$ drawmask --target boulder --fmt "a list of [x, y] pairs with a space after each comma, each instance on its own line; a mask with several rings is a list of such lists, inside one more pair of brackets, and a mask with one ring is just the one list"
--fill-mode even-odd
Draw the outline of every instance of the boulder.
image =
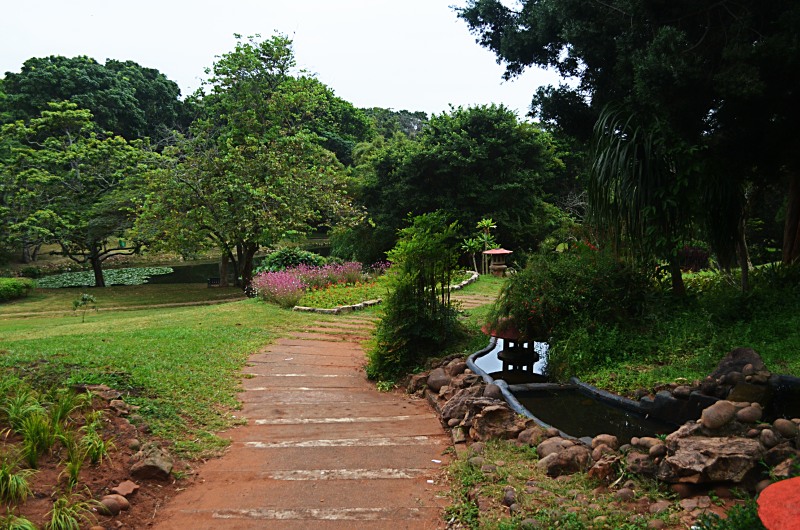
[[713, 482], [741, 482], [750, 471], [755, 468], [764, 455], [764, 449], [757, 440], [733, 437], [698, 437], [668, 439], [669, 455], [662, 460], [658, 469], [657, 478], [670, 483], [679, 482], [702, 483]]
[[427, 381], [427, 386], [434, 392], [439, 392], [442, 387], [449, 385], [451, 378], [445, 372], [444, 368], [439, 367], [432, 370], [428, 376]]
[[484, 441], [491, 439], [506, 439], [515, 438], [524, 430], [528, 427], [529, 420], [519, 415], [504, 404], [502, 405], [491, 405], [486, 407], [478, 414], [473, 418], [472, 425], [470, 429], [470, 437], [475, 440]]
[[545, 440], [540, 443], [537, 448], [537, 454], [539, 458], [543, 458], [551, 454], [559, 452], [573, 445], [573, 441], [556, 436], [557, 437], [552, 437]]
[[626, 455], [627, 470], [633, 473], [641, 475], [651, 476], [656, 475], [657, 467], [653, 460], [646, 454], [635, 452], [631, 452]]
[[467, 367], [466, 362], [463, 360], [457, 359], [450, 362], [445, 368], [447, 375], [454, 377], [458, 375], [463, 374]]
[[719, 401], [702, 411], [701, 419], [702, 425], [708, 429], [715, 430], [724, 426], [734, 419], [737, 409], [731, 401]]
[[759, 422], [762, 416], [763, 412], [762, 407], [752, 406], [748, 406], [736, 412], [736, 419], [743, 423], [754, 423]]
[[504, 400], [502, 392], [499, 386], [493, 383], [486, 385], [483, 389], [483, 397], [500, 400]]
[[798, 425], [787, 419], [779, 418], [774, 421], [773, 424], [774, 429], [782, 436], [785, 438], [790, 439], [797, 437], [800, 432]]
[[518, 436], [518, 443], [530, 446], [537, 446], [546, 438], [546, 431], [541, 427], [536, 426], [523, 430]]
[[617, 450], [619, 447], [619, 443], [617, 437], [609, 434], [599, 434], [593, 438], [591, 445], [595, 448], [603, 444], [613, 450]]
[[549, 476], [554, 477], [578, 472], [586, 470], [589, 466], [591, 459], [590, 451], [588, 447], [579, 444], [570, 446], [559, 452], [552, 454], [544, 459], [547, 463], [545, 467], [546, 472]]
[[451, 419], [463, 419], [467, 414], [471, 405], [481, 394], [481, 388], [476, 386], [459, 390], [442, 408], [441, 414], [444, 421], [446, 422]]
[[135, 462], [131, 468], [130, 474], [133, 478], [142, 479], [169, 480], [172, 469], [174, 465], [174, 460], [168, 452], [157, 445], [157, 444], [147, 444], [138, 452], [133, 457]]
[[411, 376], [408, 383], [406, 388], [408, 393], [411, 394], [415, 393], [424, 389], [426, 385], [428, 375], [424, 373], [416, 374]]
[[[761, 371], [766, 369], [764, 362], [755, 350], [748, 348], [737, 348], [728, 353], [718, 364], [711, 377], [717, 379], [722, 377], [732, 372], [739, 372], [745, 374]], [[748, 364], [753, 365], [746, 370], [743, 370]]]

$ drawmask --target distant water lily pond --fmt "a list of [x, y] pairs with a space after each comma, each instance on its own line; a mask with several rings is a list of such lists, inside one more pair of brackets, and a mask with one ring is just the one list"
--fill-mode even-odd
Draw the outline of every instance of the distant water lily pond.
[[[111, 269], [103, 271], [106, 285], [140, 285], [146, 283], [151, 277], [170, 274], [174, 271], [171, 267], [141, 267], [139, 268]], [[96, 284], [93, 271], [81, 271], [64, 273], [44, 277], [37, 280], [37, 286], [41, 288], [91, 287]]]

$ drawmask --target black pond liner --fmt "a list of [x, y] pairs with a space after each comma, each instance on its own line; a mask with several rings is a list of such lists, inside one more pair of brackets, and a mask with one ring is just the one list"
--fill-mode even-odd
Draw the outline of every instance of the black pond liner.
[[497, 338], [491, 337], [489, 345], [467, 358], [467, 366], [474, 372], [482, 377], [487, 384], [494, 384], [499, 387], [506, 401], [514, 411], [531, 419], [537, 424], [545, 428], [555, 427], [563, 437], [570, 438], [591, 437], [604, 433], [616, 435], [621, 441], [627, 441], [634, 436], [653, 436], [674, 431], [677, 425], [648, 418], [646, 413], [637, 402], [603, 391], [572, 377], [570, 384], [540, 383], [510, 384], [503, 379], [496, 379], [477, 365], [476, 360], [495, 351]]

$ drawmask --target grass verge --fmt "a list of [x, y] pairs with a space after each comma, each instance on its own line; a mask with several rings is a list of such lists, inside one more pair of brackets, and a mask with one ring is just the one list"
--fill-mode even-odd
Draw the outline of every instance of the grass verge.
[[[15, 373], [42, 388], [67, 384], [83, 383], [106, 384], [125, 393], [125, 402], [141, 407], [138, 413], [149, 425], [154, 435], [174, 441], [176, 450], [187, 457], [215, 451], [226, 444], [213, 434], [230, 426], [236, 421], [231, 412], [237, 408], [236, 391], [240, 388], [241, 370], [249, 355], [291, 329], [296, 329], [323, 317], [289, 312], [250, 299], [221, 305], [150, 309], [135, 311], [103, 311], [88, 315], [84, 324], [78, 317], [52, 315], [15, 318], [4, 304], [0, 324], [0, 370]], [[137, 306], [149, 299], [158, 298], [159, 302], [183, 303], [196, 300], [197, 293], [180, 295], [169, 286], [136, 286], [97, 290], [98, 305], [113, 298], [119, 308]], [[42, 311], [62, 305], [62, 289], [55, 293], [38, 293], [37, 307]], [[205, 289], [209, 296], [218, 296], [219, 289]], [[155, 296], [161, 290], [163, 297]]]

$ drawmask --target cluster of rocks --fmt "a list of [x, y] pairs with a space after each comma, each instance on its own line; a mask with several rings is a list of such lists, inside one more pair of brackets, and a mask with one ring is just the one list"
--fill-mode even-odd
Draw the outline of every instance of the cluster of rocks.
[[770, 482], [764, 479], [765, 472], [770, 471], [772, 479], [782, 479], [796, 474], [800, 463], [800, 419], [778, 419], [771, 423], [762, 423], [763, 409], [759, 403], [718, 400], [703, 410], [701, 419], [689, 421], [667, 437], [640, 437], [621, 444], [614, 435], [602, 434], [590, 439], [575, 439], [565, 435], [555, 428], [543, 428], [531, 419], [519, 415], [507, 405], [498, 386], [485, 383], [480, 376], [470, 371], [463, 360], [453, 357], [428, 373], [415, 375], [408, 384], [408, 392], [424, 394], [450, 430], [455, 444], [482, 442], [492, 438], [515, 439], [518, 443], [535, 447], [539, 458], [537, 466], [552, 477], [586, 471], [592, 476], [607, 483], [613, 481], [621, 467], [632, 473], [653, 477], [674, 485], [675, 492], [682, 494], [697, 490], [696, 485], [733, 485], [752, 490], [760, 490]]
[[[111, 493], [102, 497], [99, 501], [100, 504], [98, 509], [103, 515], [114, 516], [118, 515], [122, 511], [127, 511], [130, 507], [129, 497], [136, 493], [141, 486], [128, 480], [121, 483], [117, 486], [110, 489]], [[95, 528], [104, 528], [102, 527], [92, 527]]]

